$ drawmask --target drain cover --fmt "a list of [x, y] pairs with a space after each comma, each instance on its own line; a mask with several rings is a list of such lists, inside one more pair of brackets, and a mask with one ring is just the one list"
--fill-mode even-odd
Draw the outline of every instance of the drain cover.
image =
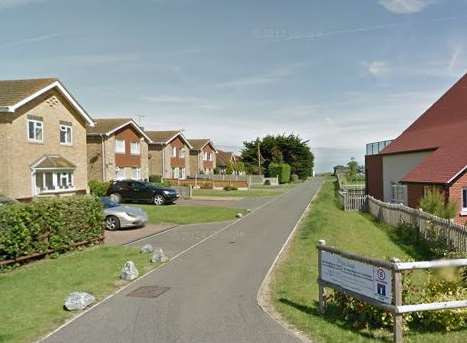
[[154, 298], [158, 297], [166, 292], [170, 289], [169, 287], [151, 286], [145, 286], [138, 288], [131, 292], [126, 295], [130, 297], [150, 298]]

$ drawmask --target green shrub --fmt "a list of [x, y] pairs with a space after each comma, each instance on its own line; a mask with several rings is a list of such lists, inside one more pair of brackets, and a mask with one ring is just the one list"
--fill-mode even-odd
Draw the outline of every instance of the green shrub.
[[158, 184], [162, 182], [162, 176], [160, 175], [150, 175], [149, 178], [149, 182]]
[[234, 186], [232, 186], [228, 185], [230, 186], [226, 186], [222, 189], [224, 189], [224, 191], [234, 191], [238, 190], [238, 188]]
[[427, 191], [424, 197], [420, 201], [419, 205], [424, 211], [435, 215], [442, 218], [451, 219], [455, 217], [458, 208], [457, 203], [446, 200], [444, 193], [433, 187]]
[[268, 172], [269, 176], [274, 177], [278, 176], [279, 180], [281, 184], [290, 182], [291, 172], [291, 166], [285, 163], [270, 163], [268, 168]]
[[87, 183], [90, 189], [90, 193], [98, 197], [101, 197], [106, 195], [108, 190], [110, 186], [110, 182], [104, 182], [96, 180], [91, 180]]
[[73, 197], [40, 199], [27, 204], [21, 203], [0, 207], [0, 260], [7, 260], [38, 253], [42, 253], [52, 250], [58, 253], [62, 253], [72, 249], [74, 243], [98, 239], [103, 236], [103, 215], [102, 206], [98, 198], [87, 196], [77, 196]]
[[269, 180], [265, 180], [264, 183], [264, 185], [269, 186], [271, 185], [271, 181]]

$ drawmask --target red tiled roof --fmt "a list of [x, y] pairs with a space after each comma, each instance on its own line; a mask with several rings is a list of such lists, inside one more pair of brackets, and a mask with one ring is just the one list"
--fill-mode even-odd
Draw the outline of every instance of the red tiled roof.
[[394, 141], [381, 152], [381, 154], [390, 154], [405, 153], [413, 151], [433, 150], [433, 152], [403, 178], [402, 182], [449, 183], [454, 177], [464, 170], [467, 165], [467, 73]]

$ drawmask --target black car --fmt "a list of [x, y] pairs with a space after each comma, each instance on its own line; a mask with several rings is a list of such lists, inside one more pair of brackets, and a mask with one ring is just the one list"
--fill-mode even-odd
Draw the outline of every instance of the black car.
[[130, 180], [123, 180], [119, 181], [113, 181], [106, 194], [111, 197], [111, 199], [119, 203], [124, 202], [145, 202], [152, 203], [156, 205], [161, 205], [175, 202], [180, 196], [178, 192], [175, 189], [157, 186], [149, 182]]

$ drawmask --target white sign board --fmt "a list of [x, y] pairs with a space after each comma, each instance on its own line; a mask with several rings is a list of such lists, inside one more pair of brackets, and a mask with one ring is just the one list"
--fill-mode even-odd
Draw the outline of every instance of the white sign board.
[[350, 259], [325, 251], [321, 251], [321, 279], [327, 282], [334, 284], [343, 288], [387, 304], [391, 304], [392, 300], [392, 274], [390, 270]]

